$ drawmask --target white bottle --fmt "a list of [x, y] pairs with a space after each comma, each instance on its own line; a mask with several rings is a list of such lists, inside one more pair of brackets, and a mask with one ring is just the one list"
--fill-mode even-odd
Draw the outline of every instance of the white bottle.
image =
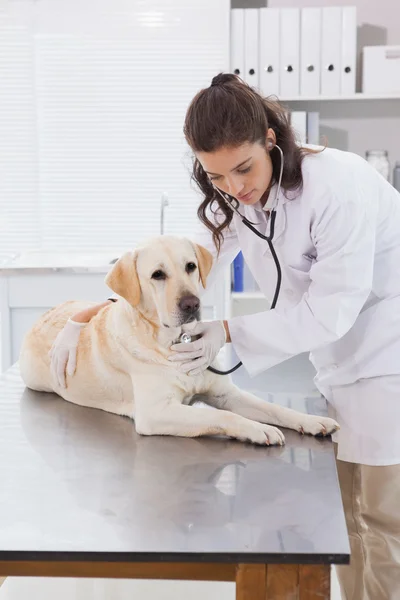
[[377, 169], [386, 180], [389, 180], [390, 168], [388, 157], [388, 152], [384, 150], [371, 150], [366, 152], [366, 156], [367, 160], [373, 167]]
[[395, 167], [393, 171], [393, 185], [397, 191], [398, 190], [400, 193], [400, 161], [398, 161], [397, 163], [396, 161]]

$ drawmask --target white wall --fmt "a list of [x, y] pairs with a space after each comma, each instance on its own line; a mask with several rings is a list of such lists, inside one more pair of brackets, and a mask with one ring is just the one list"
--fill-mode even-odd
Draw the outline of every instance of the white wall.
[[189, 102], [201, 87], [207, 86], [215, 74], [229, 68], [229, 0], [167, 0], [16, 0], [4, 2], [0, 2], [0, 254], [37, 249], [49, 251], [96, 251], [109, 247], [117, 251], [133, 247], [142, 239], [160, 233], [160, 195], [166, 190], [171, 201], [165, 216], [165, 233], [183, 236], [199, 223], [196, 214], [199, 198], [190, 179], [191, 156], [182, 131], [185, 113]]

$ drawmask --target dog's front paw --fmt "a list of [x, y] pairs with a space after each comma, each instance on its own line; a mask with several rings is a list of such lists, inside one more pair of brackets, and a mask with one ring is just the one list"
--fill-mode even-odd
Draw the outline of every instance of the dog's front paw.
[[284, 445], [285, 441], [284, 435], [278, 428], [257, 422], [252, 422], [242, 428], [238, 437], [242, 441], [246, 441], [261, 445]]
[[326, 417], [315, 416], [305, 415], [301, 421], [299, 425], [298, 430], [300, 433], [313, 435], [316, 436], [326, 436], [331, 434], [340, 429], [339, 424], [334, 420], [330, 418]]

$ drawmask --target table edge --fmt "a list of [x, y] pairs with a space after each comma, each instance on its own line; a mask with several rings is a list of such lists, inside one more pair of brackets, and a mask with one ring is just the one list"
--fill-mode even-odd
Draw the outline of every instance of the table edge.
[[236, 564], [240, 563], [253, 564], [333, 564], [344, 565], [350, 563], [350, 553], [255, 553], [249, 552], [225, 553], [221, 552], [217, 553], [185, 553], [153, 552], [61, 552], [45, 551], [41, 552], [35, 551], [0, 551], [0, 563], [15, 563], [19, 562], [34, 563], [127, 563], [131, 564], [138, 563], [203, 563]]

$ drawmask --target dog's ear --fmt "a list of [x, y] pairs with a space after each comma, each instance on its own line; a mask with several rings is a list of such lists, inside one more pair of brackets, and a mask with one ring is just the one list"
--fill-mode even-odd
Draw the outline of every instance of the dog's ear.
[[141, 291], [136, 265], [138, 251], [124, 253], [105, 277], [105, 282], [113, 291], [127, 300], [131, 305], [135, 307], [140, 303]]
[[212, 267], [213, 261], [213, 257], [211, 253], [205, 248], [199, 244], [193, 243], [193, 244], [198, 262], [200, 278], [203, 288], [207, 287], [206, 286], [206, 280], [209, 274]]

